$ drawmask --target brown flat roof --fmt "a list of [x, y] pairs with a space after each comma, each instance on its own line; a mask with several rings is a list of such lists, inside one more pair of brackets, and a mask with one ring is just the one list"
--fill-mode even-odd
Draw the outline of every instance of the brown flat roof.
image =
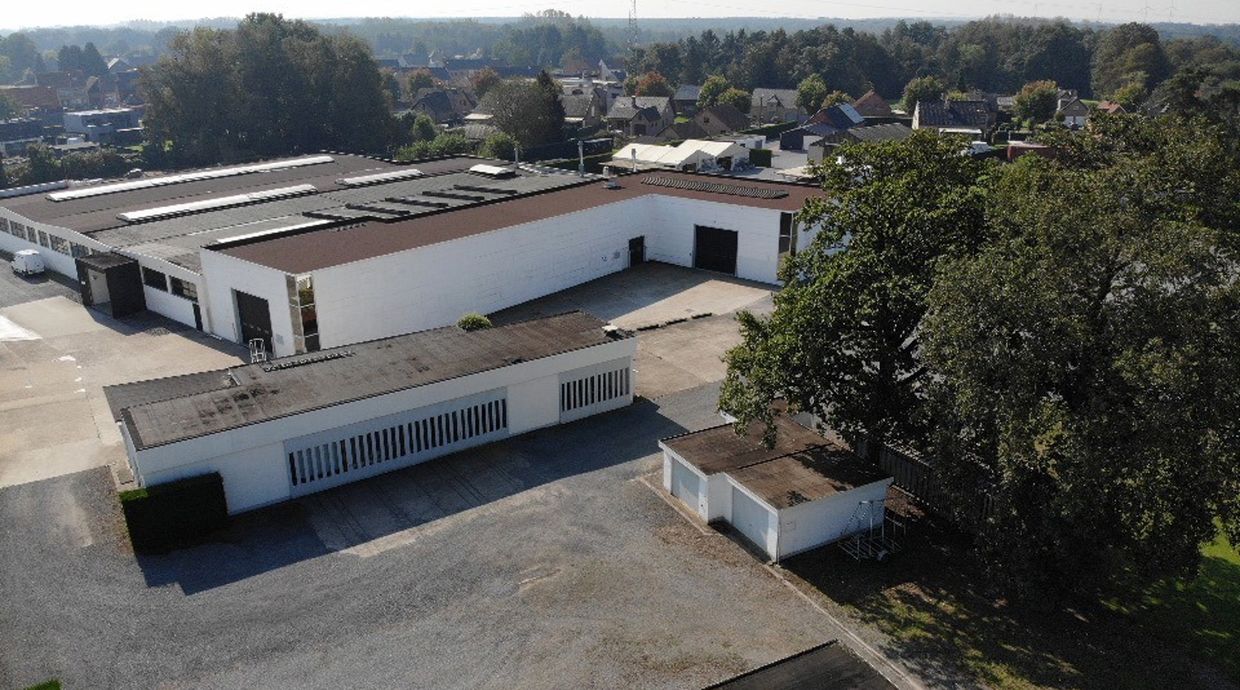
[[173, 377], [104, 388], [110, 406], [127, 426], [138, 450], [154, 447], [486, 371], [610, 342], [620, 336], [604, 332], [605, 322], [583, 312], [571, 312], [468, 333], [453, 325], [407, 334], [186, 377]]
[[[639, 173], [618, 178], [619, 188], [609, 189], [596, 179], [569, 187], [391, 222], [367, 222], [354, 226], [279, 237], [216, 250], [234, 257], [289, 273], [302, 273], [407, 250], [654, 194], [792, 212], [799, 210], [807, 199], [821, 194], [819, 187], [752, 179], [709, 176], [660, 170], [656, 173]], [[731, 186], [774, 188], [786, 191], [786, 196], [770, 199], [642, 184], [641, 179], [652, 175], [695, 181], [708, 180]]]
[[722, 425], [663, 440], [662, 444], [707, 475], [725, 473], [777, 509], [819, 499], [888, 478], [888, 474], [859, 457], [841, 442], [826, 438], [780, 414], [774, 418], [776, 433], [774, 448], [767, 448], [762, 442], [764, 426], [759, 422], [750, 424], [744, 435], [737, 435], [732, 425]]

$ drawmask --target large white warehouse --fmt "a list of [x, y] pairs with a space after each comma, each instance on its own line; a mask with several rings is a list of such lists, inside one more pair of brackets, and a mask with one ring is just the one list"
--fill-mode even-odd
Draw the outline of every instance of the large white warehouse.
[[632, 361], [637, 340], [585, 313], [573, 312], [470, 333], [452, 326], [216, 371], [107, 387], [104, 392], [122, 433], [137, 484], [147, 486], [212, 472], [222, 475], [229, 513], [236, 513], [402, 468], [456, 451], [628, 405], [633, 395]]
[[0, 251], [40, 248], [52, 270], [78, 278], [84, 302], [119, 317], [144, 308], [234, 342], [257, 343], [274, 356], [285, 356], [451, 324], [467, 311], [492, 312], [650, 260], [706, 269], [775, 284], [780, 257], [809, 241], [810, 229], [797, 227], [794, 214], [817, 189], [812, 186], [666, 171], [627, 175], [608, 185], [598, 178], [464, 157], [427, 160], [405, 166], [358, 156], [332, 154], [48, 190], [0, 199]]

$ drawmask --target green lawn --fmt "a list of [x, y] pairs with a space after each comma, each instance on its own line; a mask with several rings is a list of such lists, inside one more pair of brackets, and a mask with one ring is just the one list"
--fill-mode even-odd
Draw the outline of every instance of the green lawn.
[[1222, 539], [1206, 548], [1202, 572], [1190, 582], [1169, 583], [1155, 588], [1140, 606], [1128, 611], [1100, 605], [1080, 610], [1014, 603], [996, 595], [971, 560], [964, 538], [934, 526], [913, 529], [905, 539], [907, 548], [885, 563], [857, 563], [833, 546], [797, 557], [783, 564], [805, 587], [817, 589], [863, 622], [881, 631], [889, 639], [888, 650], [912, 661], [910, 667], [927, 678], [968, 678], [997, 689], [1045, 688], [1201, 688], [1204, 678], [1219, 673], [1240, 684], [1240, 554]]

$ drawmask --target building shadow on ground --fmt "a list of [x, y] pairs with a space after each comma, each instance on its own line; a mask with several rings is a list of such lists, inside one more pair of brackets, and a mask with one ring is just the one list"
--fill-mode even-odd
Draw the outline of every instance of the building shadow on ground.
[[448, 455], [421, 464], [234, 517], [229, 528], [215, 535], [209, 543], [160, 555], [140, 555], [137, 559], [149, 587], [176, 585], [191, 595], [273, 571], [303, 561], [368, 546], [397, 535], [559, 480], [627, 463], [658, 452], [657, 439], [687, 430], [661, 413], [659, 404], [639, 397], [627, 408]]
[[[970, 537], [923, 513], [908, 522], [902, 550], [884, 562], [856, 561], [835, 544], [800, 555], [781, 563], [795, 578], [825, 595], [867, 624], [884, 633], [883, 652], [901, 660], [930, 686], [956, 686], [974, 684], [987, 687], [1128, 688], [1200, 687], [1202, 667], [1186, 660], [1185, 640], [1166, 639], [1134, 617], [1096, 603], [1031, 601], [1008, 596], [990, 580], [970, 550]], [[1240, 566], [1228, 563], [1232, 582], [1240, 582]], [[1207, 560], [1206, 572], [1220, 564]]]

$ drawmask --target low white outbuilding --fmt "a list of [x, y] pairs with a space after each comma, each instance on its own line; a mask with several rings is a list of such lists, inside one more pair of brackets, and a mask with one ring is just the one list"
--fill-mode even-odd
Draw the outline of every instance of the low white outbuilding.
[[626, 406], [632, 402], [632, 363], [637, 341], [588, 314], [573, 312], [469, 333], [452, 326], [212, 372], [107, 387], [104, 392], [119, 424], [138, 486], [147, 486], [212, 472], [222, 475], [229, 513], [236, 513], [385, 473], [464, 449]]
[[737, 435], [729, 423], [659, 441], [664, 454], [663, 487], [705, 522], [726, 521], [774, 562], [869, 529], [872, 520], [881, 525], [884, 518], [883, 502], [893, 478], [866, 462], [840, 443], [824, 437], [780, 414], [775, 419], [775, 444], [769, 448], [762, 443], [763, 425], [754, 423], [745, 435]]

